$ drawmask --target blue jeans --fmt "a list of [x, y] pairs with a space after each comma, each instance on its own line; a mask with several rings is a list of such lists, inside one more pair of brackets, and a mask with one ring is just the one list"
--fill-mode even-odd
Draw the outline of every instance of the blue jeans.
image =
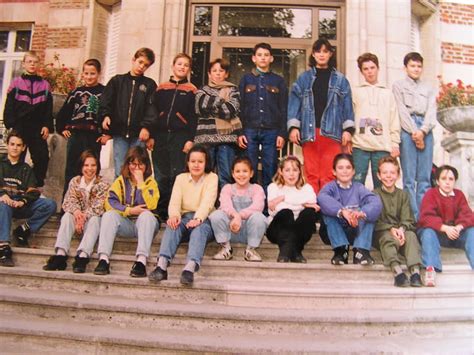
[[56, 211], [56, 202], [47, 198], [40, 198], [35, 201], [21, 208], [13, 208], [0, 201], [0, 242], [8, 242], [10, 239], [10, 233], [12, 218], [21, 218], [19, 219], [28, 218], [27, 222], [32, 233], [37, 232]]
[[358, 148], [354, 148], [352, 154], [355, 167], [355, 173], [354, 180], [361, 183], [365, 185], [365, 183], [369, 166], [369, 161], [371, 166], [372, 178], [374, 188], [380, 187], [381, 183], [377, 176], [378, 168], [378, 163], [381, 158], [390, 154], [385, 151], [366, 151]]
[[[89, 257], [92, 255], [94, 247], [99, 236], [101, 216], [91, 216], [84, 225], [81, 242], [77, 249], [77, 256], [82, 251], [86, 253]], [[66, 212], [61, 219], [60, 226], [57, 235], [57, 240], [55, 246], [55, 251], [59, 248], [63, 249], [68, 255], [72, 238], [76, 234], [75, 225], [75, 219], [73, 214]]]
[[[417, 149], [411, 137], [411, 135], [402, 129], [401, 134], [400, 155], [401, 165], [403, 173], [403, 185], [405, 190], [408, 191], [410, 198], [410, 204], [416, 220], [418, 220], [419, 213], [419, 209], [423, 197], [426, 192], [431, 186], [431, 172], [433, 161], [433, 136], [432, 132], [425, 136], [424, 141], [426, 147], [422, 150]], [[418, 128], [423, 124], [423, 116], [411, 115]]]
[[251, 161], [254, 172], [254, 182], [256, 182], [256, 178], [258, 171], [259, 156], [261, 158], [262, 170], [262, 186], [266, 194], [267, 188], [277, 170], [278, 156], [276, 146], [276, 142], [279, 130], [249, 129], [244, 129], [244, 134], [247, 140], [247, 154]]
[[442, 272], [442, 265], [440, 257], [440, 246], [452, 248], [464, 249], [472, 269], [474, 270], [474, 227], [470, 227], [461, 231], [459, 238], [455, 240], [450, 240], [445, 233], [435, 231], [434, 229], [428, 228], [420, 229], [418, 232], [421, 242], [422, 252], [422, 262], [425, 267], [429, 266], [433, 266], [438, 272]]
[[171, 261], [175, 255], [179, 245], [182, 242], [189, 242], [187, 257], [186, 261], [195, 261], [199, 269], [205, 250], [206, 244], [214, 238], [212, 229], [208, 219], [204, 220], [198, 227], [191, 229], [187, 229], [185, 225], [194, 217], [195, 212], [189, 212], [181, 216], [181, 222], [178, 227], [174, 230], [167, 226], [162, 239], [159, 254], [160, 257], [164, 257], [169, 261]]
[[352, 244], [354, 248], [359, 248], [371, 251], [373, 231], [376, 224], [360, 220], [358, 227], [354, 228], [350, 227], [347, 223], [340, 223], [346, 221], [339, 218], [323, 215], [323, 218], [326, 225], [329, 238], [333, 249], [338, 247], [345, 246]]
[[217, 145], [207, 146], [210, 156], [211, 164], [213, 168], [217, 167], [217, 171], [219, 182], [219, 189], [220, 191], [225, 184], [233, 183], [232, 172], [232, 165], [236, 155], [236, 146], [233, 144], [221, 144]]
[[115, 179], [121, 174], [121, 170], [124, 163], [127, 152], [130, 148], [136, 146], [140, 146], [144, 147], [145, 144], [135, 137], [125, 138], [121, 136], [113, 136], [113, 147], [114, 163]]

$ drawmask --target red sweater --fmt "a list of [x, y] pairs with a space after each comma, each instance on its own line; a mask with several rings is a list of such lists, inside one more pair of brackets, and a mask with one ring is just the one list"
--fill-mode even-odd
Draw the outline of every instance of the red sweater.
[[465, 197], [462, 191], [454, 188], [454, 196], [445, 197], [440, 193], [439, 188], [435, 187], [428, 190], [425, 195], [421, 203], [420, 214], [418, 224], [418, 228], [431, 228], [439, 232], [443, 224], [452, 226], [460, 224], [465, 228], [474, 226], [474, 214], [469, 206]]

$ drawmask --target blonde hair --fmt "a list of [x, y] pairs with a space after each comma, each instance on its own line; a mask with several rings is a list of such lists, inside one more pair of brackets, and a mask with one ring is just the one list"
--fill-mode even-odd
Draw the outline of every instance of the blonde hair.
[[289, 162], [293, 164], [298, 168], [299, 172], [299, 177], [295, 185], [296, 189], [301, 189], [304, 185], [305, 184], [305, 180], [303, 174], [302, 164], [301, 163], [297, 157], [292, 155], [291, 155], [284, 157], [279, 163], [279, 165], [277, 171], [272, 180], [273, 182], [279, 186], [283, 186], [286, 184], [282, 175], [282, 170], [287, 162]]
[[35, 58], [39, 61], [40, 60], [39, 56], [36, 51], [30, 50], [32, 51], [28, 51], [24, 54], [22, 62], [23, 61], [24, 63], [27, 57], [31, 57]]

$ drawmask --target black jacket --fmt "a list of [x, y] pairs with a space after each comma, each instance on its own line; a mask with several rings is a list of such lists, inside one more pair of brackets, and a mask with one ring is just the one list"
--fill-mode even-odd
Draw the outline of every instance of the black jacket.
[[12, 199], [18, 201], [23, 201], [25, 204], [33, 202], [40, 197], [40, 193], [38, 189], [36, 189], [36, 181], [34, 173], [31, 167], [26, 162], [17, 162], [16, 164], [12, 164], [8, 158], [9, 157], [4, 157], [0, 162], [0, 196], [7, 194]]

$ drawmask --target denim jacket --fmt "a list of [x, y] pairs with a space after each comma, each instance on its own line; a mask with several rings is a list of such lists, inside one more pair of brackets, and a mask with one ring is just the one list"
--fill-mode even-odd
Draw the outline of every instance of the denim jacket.
[[267, 129], [278, 130], [278, 135], [284, 138], [287, 137], [286, 123], [287, 113], [288, 91], [285, 81], [282, 77], [272, 72], [261, 74], [257, 73], [254, 68], [252, 72], [245, 75], [241, 79], [239, 87], [241, 99], [241, 118], [244, 129]]
[[[328, 101], [321, 120], [321, 135], [331, 138], [340, 142], [342, 139], [342, 134], [343, 130], [354, 127], [354, 114], [352, 104], [352, 98], [350, 84], [343, 74], [333, 68], [330, 75], [328, 93]], [[317, 69], [313, 67], [300, 75], [293, 84], [289, 96], [287, 129], [289, 130], [293, 127], [300, 129], [302, 143], [315, 141], [315, 115], [313, 93], [312, 87], [317, 74]]]

